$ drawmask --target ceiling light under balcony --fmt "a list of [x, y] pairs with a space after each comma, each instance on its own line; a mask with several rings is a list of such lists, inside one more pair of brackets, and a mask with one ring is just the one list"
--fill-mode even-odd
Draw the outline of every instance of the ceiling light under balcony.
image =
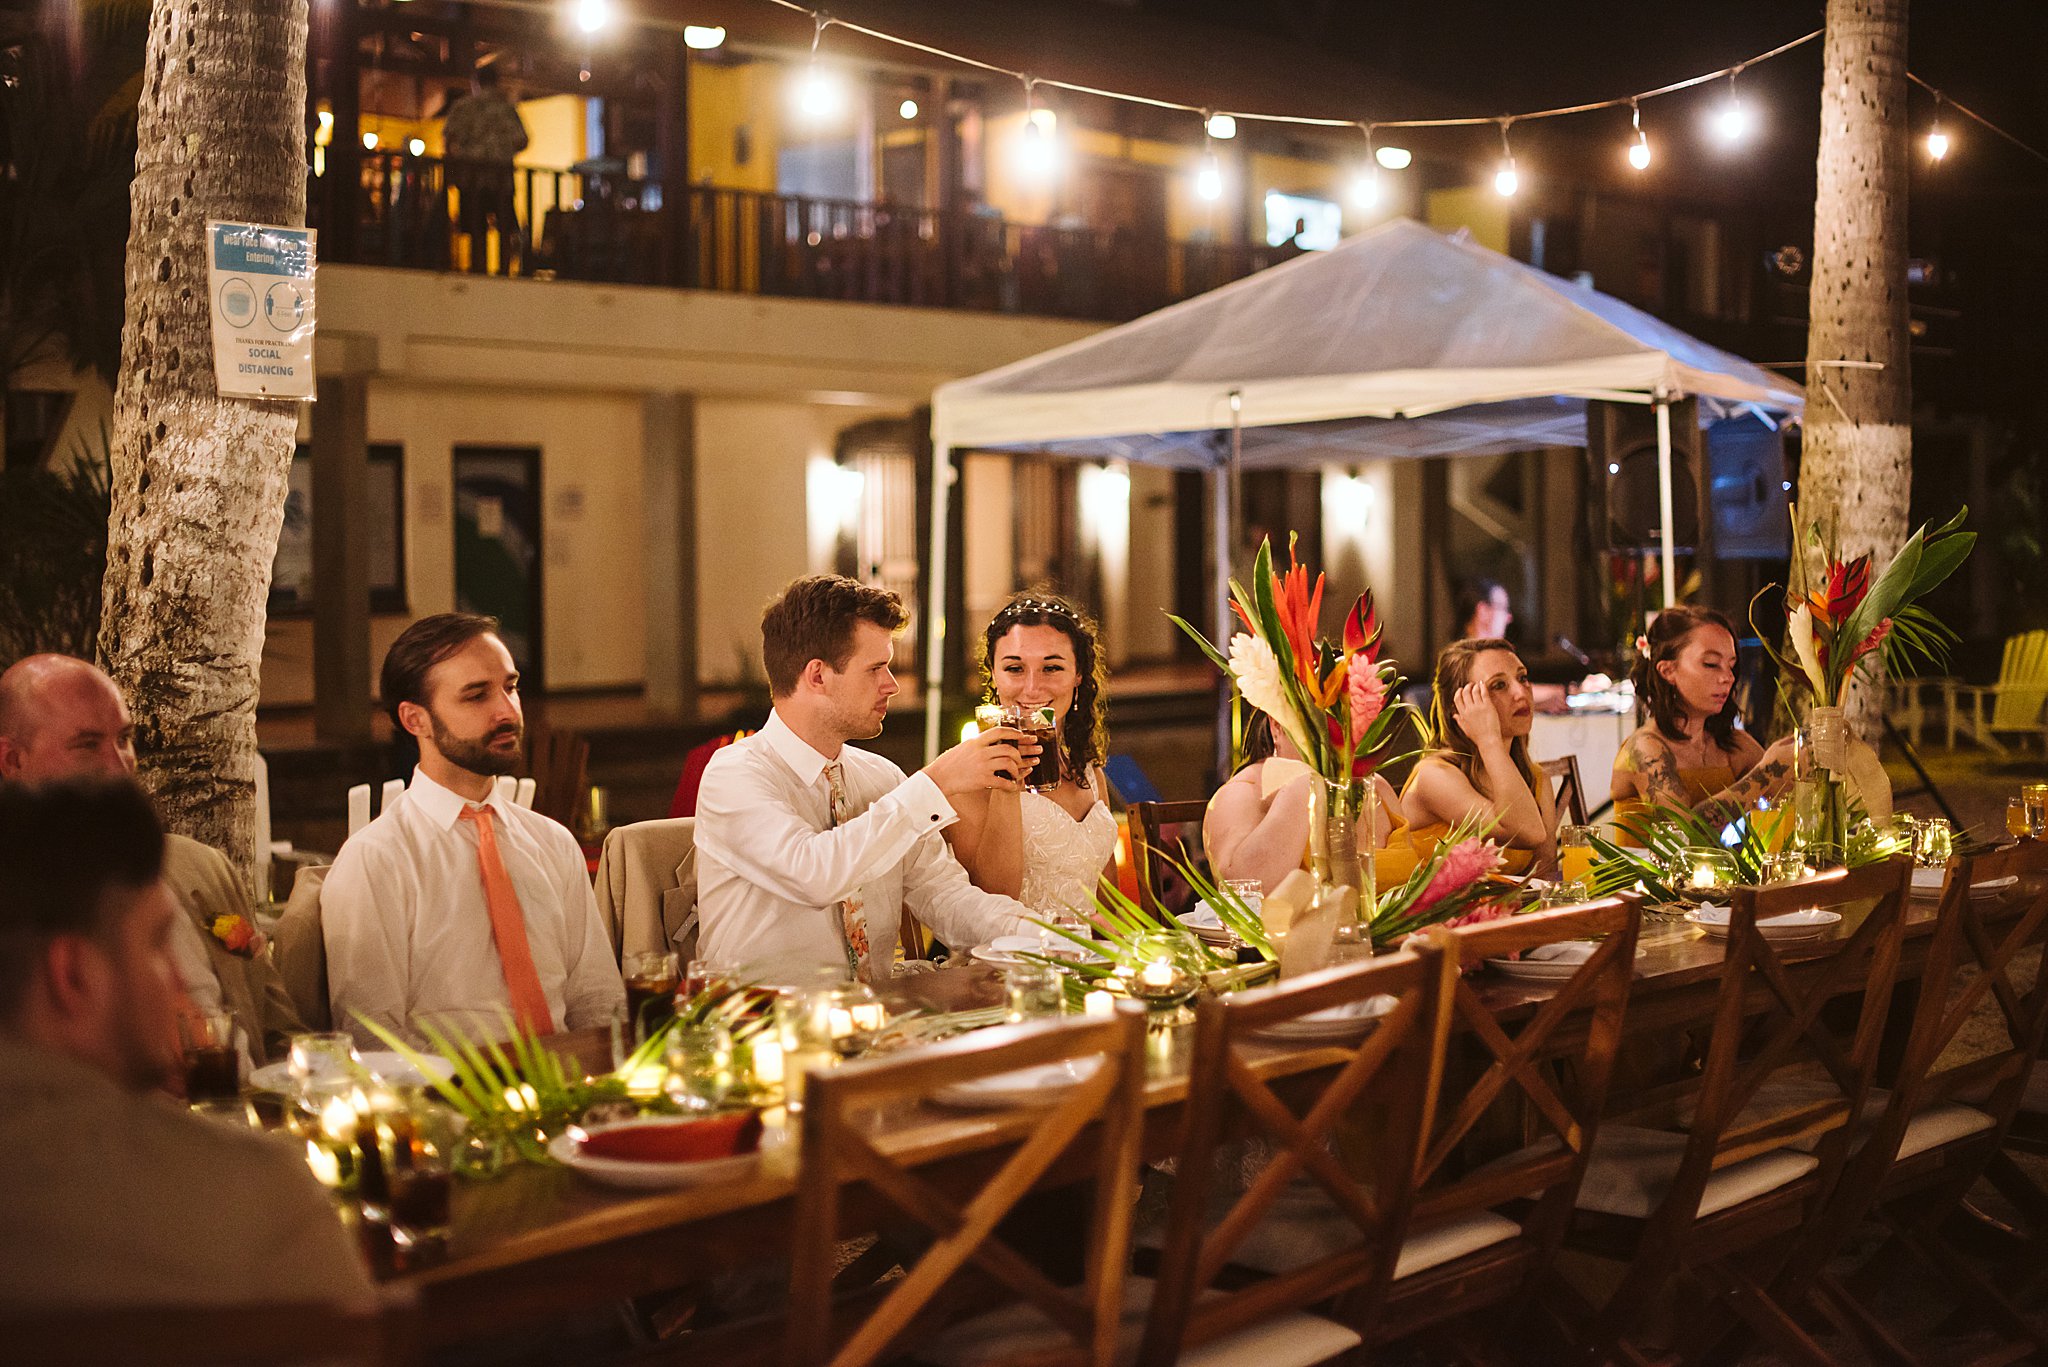
[[684, 42], [688, 48], [700, 51], [714, 50], [722, 46], [726, 38], [726, 30], [721, 26], [686, 25], [684, 29]]

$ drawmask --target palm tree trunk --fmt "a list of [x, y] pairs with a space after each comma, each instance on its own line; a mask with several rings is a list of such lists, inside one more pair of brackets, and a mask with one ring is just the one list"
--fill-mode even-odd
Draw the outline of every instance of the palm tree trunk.
[[[1907, 533], [1911, 477], [1910, 366], [1906, 265], [1908, 150], [1906, 59], [1908, 0], [1827, 0], [1803, 453], [1799, 492], [1803, 513], [1834, 529], [1845, 557], [1871, 551], [1880, 567], [1903, 543]], [[1852, 724], [1867, 739], [1874, 739], [1881, 720], [1882, 690], [1858, 686], [1845, 701]], [[1838, 362], [1875, 363], [1876, 369]]]
[[99, 654], [135, 712], [144, 773], [168, 826], [221, 849], [247, 874], [254, 866], [255, 709], [266, 600], [298, 422], [297, 403], [219, 397], [211, 357], [205, 223], [209, 218], [297, 226], [305, 222], [305, 0], [155, 0], [139, 107], [121, 370], [117, 384], [112, 457], [113, 498]]

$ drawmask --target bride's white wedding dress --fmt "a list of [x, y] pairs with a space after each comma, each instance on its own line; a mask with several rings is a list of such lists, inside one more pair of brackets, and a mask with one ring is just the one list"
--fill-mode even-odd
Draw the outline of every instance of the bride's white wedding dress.
[[1078, 822], [1052, 798], [1031, 791], [1020, 793], [1023, 860], [1023, 871], [1019, 900], [1039, 912], [1085, 914], [1093, 907], [1098, 880], [1113, 854], [1117, 838], [1116, 822], [1105, 803], [1098, 799]]

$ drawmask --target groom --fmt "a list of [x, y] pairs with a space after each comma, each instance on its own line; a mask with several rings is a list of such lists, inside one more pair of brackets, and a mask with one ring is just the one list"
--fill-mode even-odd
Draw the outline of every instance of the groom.
[[895, 594], [836, 575], [796, 580], [763, 612], [764, 657], [774, 712], [762, 730], [718, 751], [703, 773], [695, 835], [699, 876], [700, 956], [715, 963], [750, 969], [772, 981], [799, 982], [822, 969], [849, 971], [864, 981], [886, 981], [891, 971], [905, 905], [955, 950], [1030, 928], [1025, 905], [975, 888], [939, 833], [957, 818], [948, 796], [1018, 785], [1021, 734], [998, 727], [963, 743], [908, 778], [889, 760], [845, 744], [878, 736], [897, 683], [890, 669], [894, 639], [908, 619]]

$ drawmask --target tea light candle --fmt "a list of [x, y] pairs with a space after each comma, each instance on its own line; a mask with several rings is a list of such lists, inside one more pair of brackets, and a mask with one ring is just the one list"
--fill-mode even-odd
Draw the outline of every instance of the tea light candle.
[[1711, 864], [1703, 862], [1695, 867], [1692, 879], [1692, 886], [1699, 888], [1712, 888], [1717, 882], [1716, 871]]
[[846, 1008], [835, 1007], [830, 1009], [828, 1020], [828, 1031], [831, 1038], [835, 1040], [845, 1039], [854, 1033], [855, 1027], [851, 1011]]
[[782, 1049], [778, 1041], [760, 1035], [755, 1038], [752, 1046], [753, 1070], [756, 1081], [762, 1085], [773, 1086], [780, 1085], [784, 1080], [784, 1062]]
[[1090, 1017], [1106, 1017], [1113, 1016], [1115, 1012], [1115, 998], [1108, 990], [1096, 989], [1085, 994], [1083, 1001], [1084, 1015]]
[[1139, 981], [1142, 986], [1155, 989], [1164, 989], [1173, 986], [1175, 978], [1175, 968], [1168, 962], [1162, 959], [1152, 961], [1144, 966], [1139, 975]]
[[850, 1011], [852, 1027], [856, 1030], [869, 1033], [880, 1030], [886, 1023], [886, 1011], [883, 1005], [877, 1002], [855, 1004]]
[[662, 1091], [666, 1075], [665, 1066], [659, 1063], [648, 1063], [635, 1068], [627, 1079], [626, 1088], [628, 1096], [638, 1100], [650, 1100]]
[[306, 1143], [306, 1160], [313, 1175], [322, 1185], [331, 1189], [340, 1186], [341, 1177], [338, 1159], [332, 1151], [309, 1139]]
[[357, 1108], [347, 1099], [339, 1096], [329, 1098], [320, 1112], [320, 1125], [323, 1132], [334, 1141], [344, 1143], [353, 1142], [356, 1131], [358, 1115]]

